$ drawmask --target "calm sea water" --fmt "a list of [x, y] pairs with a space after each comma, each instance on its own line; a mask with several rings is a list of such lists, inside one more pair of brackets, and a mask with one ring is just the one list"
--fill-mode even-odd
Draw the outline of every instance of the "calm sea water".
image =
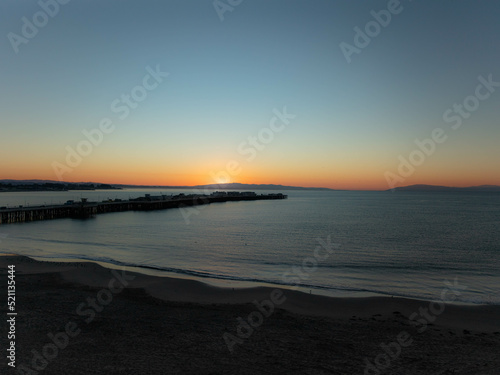
[[[238, 286], [258, 283], [299, 285], [302, 289], [316, 293], [345, 296], [373, 294], [394, 295], [438, 300], [447, 280], [467, 287], [458, 298], [463, 302], [500, 304], [500, 194], [476, 193], [392, 192], [341, 192], [283, 191], [290, 196], [287, 200], [219, 203], [198, 207], [197, 214], [192, 214], [188, 225], [179, 209], [148, 212], [131, 212], [104, 214], [88, 220], [67, 219], [0, 226], [0, 251], [44, 258], [86, 259], [115, 264], [141, 267], [143, 271], [201, 278], [207, 282]], [[160, 189], [53, 193], [0, 193], [0, 206], [24, 204], [50, 204], [87, 196], [90, 200], [135, 197], [145, 193], [160, 194]], [[327, 259], [314, 259], [314, 251], [320, 244], [319, 239], [328, 243], [328, 236], [335, 249]], [[162, 193], [176, 193], [163, 188]]]

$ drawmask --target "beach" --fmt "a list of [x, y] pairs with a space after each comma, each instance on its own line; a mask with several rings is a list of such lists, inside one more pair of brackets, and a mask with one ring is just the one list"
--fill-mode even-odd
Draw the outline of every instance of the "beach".
[[[91, 262], [40, 262], [24, 256], [8, 255], [0, 257], [0, 267], [3, 281], [7, 278], [8, 265], [15, 265], [16, 298], [15, 349], [15, 369], [7, 366], [8, 373], [37, 374], [286, 374], [500, 374], [500, 305], [464, 305], [386, 297], [352, 298], [332, 298], [281, 288], [262, 287], [239, 289], [215, 287], [193, 280], [153, 276], [116, 269], [112, 270]], [[442, 291], [449, 296], [460, 291], [460, 286], [451, 284]], [[9, 348], [6, 335], [2, 335], [2, 348]], [[5, 315], [6, 304], [2, 303], [2, 311]]]
[[383, 1], [230, 0], [96, 1], [39, 0], [35, 1], [4, 1], [1, 102], [5, 105], [0, 122], [0, 315], [0, 375], [240, 375], [280, 374], [293, 375], [500, 375], [500, 183], [499, 162], [500, 52], [498, 45], [500, 2], [387, 0]]

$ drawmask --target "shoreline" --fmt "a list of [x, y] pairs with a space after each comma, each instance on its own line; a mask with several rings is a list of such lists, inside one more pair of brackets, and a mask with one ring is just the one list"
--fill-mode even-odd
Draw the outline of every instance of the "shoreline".
[[[436, 374], [497, 375], [500, 367], [500, 306], [439, 305], [426, 301], [387, 297], [343, 298], [324, 297], [280, 288], [261, 287], [236, 289], [215, 287], [195, 280], [155, 276], [103, 267], [93, 262], [41, 262], [25, 256], [3, 255], [0, 259], [0, 276], [7, 280], [8, 265], [15, 265], [16, 311], [14, 346], [7, 339], [7, 335], [0, 336], [0, 346], [11, 349], [17, 372], [32, 374], [114, 375], [138, 373], [145, 374], [203, 374], [207, 375], [238, 374], [389, 374]], [[0, 312], [7, 313], [7, 304], [3, 302]]]
[[[126, 288], [142, 289], [150, 296], [164, 301], [194, 303], [203, 305], [210, 304], [249, 304], [256, 300], [268, 300], [274, 290], [280, 290], [287, 300], [279, 307], [290, 312], [304, 315], [345, 319], [353, 316], [366, 317], [377, 315], [388, 318], [395, 310], [407, 318], [416, 313], [421, 319], [420, 308], [429, 309], [430, 304], [434, 306], [436, 322], [430, 321], [433, 317], [429, 314], [428, 322], [447, 328], [456, 329], [463, 329], [480, 332], [489, 332], [500, 331], [500, 305], [478, 304], [455, 302], [445, 302], [408, 298], [383, 296], [345, 297], [335, 297], [313, 294], [278, 285], [252, 286], [238, 288], [215, 286], [188, 276], [184, 277], [163, 276], [152, 274], [137, 272], [131, 267], [123, 267], [107, 263], [103, 266], [97, 262], [84, 260], [60, 261], [40, 261], [26, 256], [2, 254], [0, 258], [0, 266], [5, 270], [8, 264], [15, 264], [17, 273], [30, 274], [39, 274], [56, 273], [66, 282], [78, 285], [96, 288], [105, 288], [113, 271], [123, 270], [134, 278]], [[445, 294], [453, 297], [453, 285]], [[411, 322], [417, 322], [416, 316]], [[460, 293], [458, 288], [455, 293]]]
[[[0, 257], [7, 255], [13, 255], [30, 258], [41, 262], [64, 263], [94, 263], [108, 269], [126, 270], [134, 273], [163, 278], [165, 277], [170, 278], [186, 280], [194, 280], [213, 287], [242, 289], [259, 287], [278, 288], [285, 290], [294, 290], [308, 294], [330, 298], [368, 298], [372, 297], [389, 298], [397, 298], [429, 302], [434, 301], [440, 301], [437, 299], [430, 299], [422, 296], [400, 295], [392, 293], [388, 293], [364, 290], [352, 290], [323, 287], [319, 287], [308, 285], [294, 285], [262, 280], [217, 277], [212, 275], [197, 275], [195, 271], [180, 272], [166, 270], [155, 266], [127, 264], [117, 261], [114, 264], [112, 260], [87, 259], [77, 258], [28, 256], [16, 254], [6, 254], [0, 252]], [[479, 299], [475, 301], [449, 300], [442, 301], [448, 304], [462, 306], [500, 306], [500, 302], [494, 303], [485, 303], [485, 299]]]

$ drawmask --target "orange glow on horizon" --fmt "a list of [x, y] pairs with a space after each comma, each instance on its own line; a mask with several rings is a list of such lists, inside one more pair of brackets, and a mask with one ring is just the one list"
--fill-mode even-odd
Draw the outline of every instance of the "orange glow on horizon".
[[[205, 175], [201, 174], [166, 175], [154, 173], [131, 173], [124, 175], [116, 173], [107, 173], [103, 172], [91, 174], [75, 173], [65, 178], [63, 182], [91, 182], [111, 184], [151, 186], [192, 186], [225, 183], [221, 180], [214, 180], [209, 173]], [[254, 174], [247, 176], [236, 176], [228, 182], [247, 184], [271, 184], [289, 186], [314, 187], [320, 187], [338, 190], [386, 190], [390, 188], [382, 177], [377, 180], [367, 178], [358, 178], [351, 176], [336, 179], [332, 178], [309, 176], [305, 179], [300, 176], [269, 175], [259, 176]], [[464, 187], [486, 185], [500, 185], [500, 179], [489, 181], [479, 178], [460, 176], [430, 176], [424, 179], [410, 178], [395, 186], [405, 186], [417, 184]], [[40, 175], [18, 172], [20, 173], [11, 173], [1, 179], [28, 180], [58, 180], [52, 175]]]
[[[115, 160], [106, 163], [92, 159], [63, 175], [64, 182], [92, 182], [114, 184], [152, 186], [191, 186], [235, 182], [246, 184], [272, 184], [289, 186], [320, 187], [342, 190], [386, 190], [390, 189], [384, 175], [388, 170], [385, 165], [351, 160], [329, 164], [308, 163], [299, 159], [282, 161], [277, 165], [267, 165], [260, 161], [232, 164], [221, 158], [215, 161], [182, 161], [163, 165], [159, 162], [149, 164], [136, 160], [123, 164]], [[462, 187], [485, 185], [500, 185], [500, 177], [487, 172], [487, 166], [480, 168], [457, 166], [452, 167], [434, 166], [423, 166], [416, 169], [414, 173], [395, 185], [404, 186], [417, 184], [438, 185]], [[3, 168], [0, 179], [29, 180], [33, 179], [58, 181], [51, 165], [52, 160], [40, 159], [29, 164], [17, 159]], [[397, 174], [394, 166], [390, 171]]]

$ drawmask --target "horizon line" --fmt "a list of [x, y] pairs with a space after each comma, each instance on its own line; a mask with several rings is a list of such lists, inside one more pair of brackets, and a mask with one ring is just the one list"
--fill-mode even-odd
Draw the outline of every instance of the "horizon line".
[[402, 186], [398, 186], [393, 188], [381, 189], [343, 188], [345, 189], [316, 186], [309, 186], [287, 185], [272, 183], [249, 183], [231, 182], [191, 185], [163, 185], [116, 183], [85, 181], [76, 181], [78, 182], [39, 179], [13, 179], [6, 178], [0, 179], [0, 183], [6, 181], [41, 183], [72, 184], [99, 184], [115, 186], [146, 187], [144, 188], [173, 188], [184, 189], [205, 187], [212, 186], [219, 186], [224, 189], [224, 185], [241, 185], [272, 186], [287, 188], [312, 189], [338, 191], [385, 191], [413, 187], [427, 187], [438, 188], [461, 189], [488, 187], [495, 188], [500, 188], [500, 185], [488, 184], [461, 186], [435, 185], [431, 184], [425, 184], [421, 183]]

